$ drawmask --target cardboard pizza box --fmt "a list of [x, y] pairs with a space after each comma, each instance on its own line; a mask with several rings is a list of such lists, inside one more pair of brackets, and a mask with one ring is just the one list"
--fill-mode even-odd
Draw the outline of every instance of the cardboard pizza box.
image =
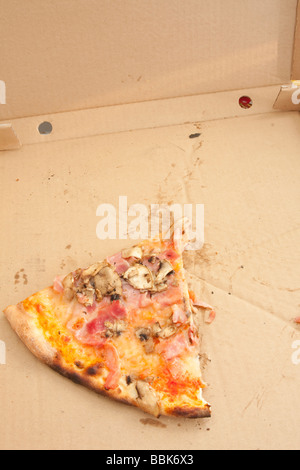
[[[203, 326], [201, 350], [203, 373], [207, 386], [203, 395], [212, 405], [212, 418], [196, 420], [163, 417], [155, 419], [139, 410], [110, 400], [69, 381], [38, 361], [17, 338], [4, 317], [0, 315], [0, 449], [50, 449], [163, 450], [222, 449], [298, 449], [300, 442], [300, 329], [294, 319], [300, 316], [300, 253], [299, 249], [300, 197], [300, 42], [300, 10], [296, 0], [226, 0], [207, 1], [131, 0], [47, 0], [41, 1], [0, 0], [0, 40], [1, 44], [0, 95], [1, 270], [0, 274], [1, 310], [52, 283], [55, 276], [89, 264], [134, 243], [129, 225], [141, 210], [174, 205], [191, 211], [195, 223], [197, 206], [204, 212], [204, 245], [183, 254], [189, 282], [204, 301], [213, 305], [218, 313], [213, 324]], [[105, 238], [100, 228], [106, 203], [115, 210], [116, 235]], [[124, 232], [118, 229], [125, 224], [122, 214], [128, 216]]]

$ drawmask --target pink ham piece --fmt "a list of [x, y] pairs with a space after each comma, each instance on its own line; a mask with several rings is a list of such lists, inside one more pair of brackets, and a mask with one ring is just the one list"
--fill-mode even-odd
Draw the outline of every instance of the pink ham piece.
[[113, 301], [113, 302], [103, 306], [97, 311], [97, 316], [90, 321], [84, 325], [83, 329], [78, 333], [77, 337], [83, 344], [87, 344], [95, 346], [101, 346], [105, 343], [106, 339], [103, 335], [103, 333], [106, 329], [105, 324], [106, 321], [113, 322], [118, 319], [125, 319], [127, 312], [125, 306], [119, 301]]
[[158, 256], [154, 255], [153, 256], [149, 256], [142, 259], [142, 264], [148, 268], [151, 272], [155, 273], [159, 270], [161, 263], [161, 262]]
[[110, 343], [106, 343], [104, 350], [104, 358], [105, 364], [109, 371], [108, 375], [105, 382], [104, 386], [106, 390], [115, 389], [118, 385], [121, 373], [120, 370], [120, 362], [117, 350], [114, 345]]
[[174, 261], [179, 258], [180, 255], [173, 249], [171, 247], [160, 254], [160, 258], [163, 259], [169, 260], [170, 261]]
[[205, 322], [208, 324], [211, 324], [214, 320], [216, 316], [216, 312], [213, 310], [211, 310], [208, 317]]
[[64, 278], [64, 276], [56, 276], [53, 283], [53, 289], [58, 293], [63, 293], [64, 289], [62, 282]]
[[195, 305], [197, 307], [206, 308], [204, 309], [209, 309], [213, 310], [213, 307], [210, 305], [196, 298], [193, 302], [192, 300], [193, 305]]
[[172, 361], [168, 361], [168, 366], [167, 366], [169, 371], [173, 377], [173, 378], [177, 379], [181, 377], [183, 371], [182, 362], [179, 357], [175, 357]]
[[127, 308], [130, 309], [134, 309], [143, 308], [148, 306], [152, 304], [152, 300], [150, 296], [149, 292], [141, 292], [131, 286], [126, 282], [122, 281], [123, 294], [124, 300], [125, 298]]
[[212, 306], [196, 298], [195, 300], [191, 301], [194, 306], [206, 309], [210, 309], [211, 310], [208, 317], [205, 321], [205, 323], [210, 324], [213, 322], [216, 316], [216, 313]]
[[134, 309], [139, 308], [140, 300], [141, 293], [126, 282], [122, 281], [123, 296], [125, 300], [128, 309]]
[[153, 301], [157, 302], [161, 307], [165, 307], [170, 306], [179, 302], [182, 300], [182, 293], [180, 287], [176, 286], [169, 286], [167, 290], [153, 295]]
[[188, 333], [189, 339], [192, 345], [198, 345], [199, 343], [199, 337], [198, 337], [196, 328], [193, 326], [191, 326], [188, 331]]
[[107, 262], [114, 266], [117, 273], [119, 274], [123, 274], [130, 266], [130, 265], [127, 260], [126, 260], [121, 256], [121, 252], [118, 253], [112, 256], [106, 258]]
[[160, 354], [167, 360], [172, 360], [183, 353], [189, 346], [185, 337], [184, 333], [180, 333], [175, 336], [163, 341], [156, 346], [156, 351]]
[[172, 318], [173, 323], [180, 323], [182, 324], [186, 322], [187, 320], [187, 316], [183, 309], [176, 304], [172, 306], [173, 315]]
[[126, 309], [124, 305], [119, 301], [114, 301], [98, 311], [98, 316], [92, 320], [86, 325], [86, 329], [88, 334], [92, 335], [101, 331], [101, 332], [105, 330], [105, 321], [110, 321], [112, 322], [117, 319], [123, 319], [126, 315]]

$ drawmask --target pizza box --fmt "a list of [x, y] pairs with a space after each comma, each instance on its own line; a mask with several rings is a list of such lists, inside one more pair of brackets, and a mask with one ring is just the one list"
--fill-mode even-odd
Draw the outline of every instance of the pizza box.
[[[192, 450], [219, 449], [299, 449], [300, 332], [296, 319], [300, 314], [300, 253], [299, 249], [300, 199], [300, 85], [300, 10], [296, 0], [161, 1], [33, 0], [29, 3], [19, 0], [1, 0], [0, 137], [1, 229], [0, 238], [2, 270], [0, 274], [1, 310], [52, 283], [55, 276], [89, 264], [136, 242], [129, 224], [142, 214], [147, 218], [153, 207], [177, 207], [190, 211], [194, 223], [198, 207], [202, 218], [202, 244], [183, 253], [189, 283], [202, 300], [215, 306], [216, 320], [203, 326], [201, 352], [203, 376], [207, 385], [203, 395], [212, 405], [212, 418], [196, 419], [162, 417], [155, 419], [140, 410], [114, 402], [66, 379], [37, 360], [19, 340], [2, 314], [0, 318], [0, 449], [103, 449], [122, 455], [124, 450], [181, 451], [183, 456]], [[108, 206], [114, 215], [115, 233], [104, 236], [100, 225]]]

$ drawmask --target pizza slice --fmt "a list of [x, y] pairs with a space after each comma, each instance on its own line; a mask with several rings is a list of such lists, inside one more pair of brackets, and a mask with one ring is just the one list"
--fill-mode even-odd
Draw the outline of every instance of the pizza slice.
[[167, 240], [160, 235], [156, 239], [144, 241], [83, 269], [78, 269], [64, 276], [57, 276], [52, 286], [38, 292], [16, 305], [7, 307], [4, 312], [12, 327], [33, 354], [52, 368], [75, 382], [114, 399], [137, 407], [154, 416], [167, 415], [195, 418], [211, 416], [211, 407], [202, 396], [202, 390], [205, 386], [201, 376], [199, 353], [199, 324], [198, 311], [202, 308], [211, 308], [207, 304], [199, 303], [189, 291], [184, 272], [182, 254], [185, 241], [182, 230], [175, 229]]

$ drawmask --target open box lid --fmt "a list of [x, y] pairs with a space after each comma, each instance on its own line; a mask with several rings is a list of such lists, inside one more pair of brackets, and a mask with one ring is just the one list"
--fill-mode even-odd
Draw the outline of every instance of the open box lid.
[[92, 0], [48, 0], [44, 1], [32, 0], [29, 9], [27, 3], [19, 0], [1, 0], [0, 39], [2, 45], [0, 79], [6, 83], [6, 106], [0, 106], [0, 121], [28, 116], [48, 114], [92, 108], [233, 90], [288, 84], [291, 78], [297, 79], [300, 66], [299, 32], [295, 35], [297, 0], [234, 0], [209, 2], [196, 0], [176, 1], [103, 0], [99, 2]]
[[[97, 208], [103, 201], [118, 207], [119, 196], [126, 195], [128, 204], [205, 204], [205, 244], [199, 252], [185, 252], [185, 263], [191, 287], [206, 301], [215, 306], [218, 315], [214, 323], [203, 330], [202, 358], [204, 378], [209, 385], [203, 394], [212, 405], [212, 419], [195, 420], [164, 418], [154, 420], [134, 409], [110, 401], [72, 383], [39, 363], [14, 335], [5, 319], [0, 316], [0, 399], [1, 403], [0, 448], [81, 449], [162, 449], [299, 448], [300, 331], [293, 319], [299, 315], [299, 183], [300, 114], [273, 108], [282, 86], [299, 77], [299, 27], [295, 31], [297, 0], [159, 1], [31, 0], [30, 7], [20, 0], [1, 1], [0, 38], [3, 46], [0, 77], [5, 84], [5, 105], [0, 105], [0, 135], [5, 136], [7, 149], [0, 153], [1, 219], [6, 222], [0, 236], [4, 270], [0, 271], [1, 308], [22, 299], [49, 284], [56, 274], [63, 274], [120, 250], [123, 240], [100, 240], [96, 238]], [[242, 93], [251, 96], [254, 105], [246, 110], [237, 104]], [[53, 132], [41, 135], [37, 128], [42, 121], [52, 122]]]

